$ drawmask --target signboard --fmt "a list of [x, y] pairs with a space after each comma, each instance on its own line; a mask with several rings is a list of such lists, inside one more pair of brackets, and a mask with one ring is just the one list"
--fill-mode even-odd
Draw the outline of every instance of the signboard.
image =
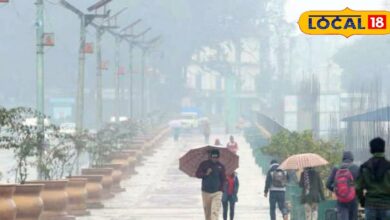
[[390, 19], [390, 12], [386, 11], [357, 11], [346, 8], [344, 10], [338, 11], [308, 11], [303, 13], [300, 17], [298, 23], [302, 32], [311, 35], [342, 35], [346, 37], [349, 37], [353, 35], [379, 35], [390, 34], [390, 29], [387, 24]]

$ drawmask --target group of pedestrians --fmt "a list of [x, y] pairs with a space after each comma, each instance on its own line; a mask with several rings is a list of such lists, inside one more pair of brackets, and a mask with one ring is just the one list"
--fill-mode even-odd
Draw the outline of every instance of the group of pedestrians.
[[[286, 187], [288, 182], [290, 182], [295, 174], [288, 173], [288, 172], [279, 168], [279, 164], [276, 160], [272, 160], [271, 162], [269, 171], [268, 171], [265, 184], [264, 195], [266, 198], [269, 197], [270, 211], [270, 220], [276, 220], [276, 207], [277, 205], [282, 215], [284, 220], [288, 219], [289, 210], [286, 203]], [[315, 169], [310, 167], [304, 169], [302, 173], [299, 181], [299, 185], [302, 189], [301, 202], [304, 206], [305, 210], [305, 214], [306, 220], [317, 220], [317, 216], [318, 203], [324, 200], [324, 194], [322, 189], [323, 187], [321, 179], [319, 175]]]
[[[237, 196], [239, 188], [239, 182], [237, 173], [226, 174], [224, 165], [219, 162], [220, 153], [218, 149], [214, 149], [209, 152], [209, 159], [201, 163], [197, 169], [196, 176], [197, 177], [202, 179], [202, 196], [204, 212], [206, 220], [218, 220], [220, 213], [221, 204], [223, 209], [223, 219], [227, 220], [229, 215], [230, 220], [234, 220], [235, 205], [238, 200]], [[238, 149], [238, 145], [235, 141], [233, 136], [230, 136], [229, 141], [225, 147], [233, 153], [237, 153]], [[216, 138], [215, 142], [215, 146], [222, 147], [220, 140]]]
[[[381, 138], [374, 138], [369, 142], [370, 148], [371, 158], [359, 167], [354, 162], [354, 158], [352, 153], [348, 151], [343, 152], [341, 165], [333, 168], [326, 182], [326, 188], [332, 192], [337, 199], [337, 205], [336, 210], [328, 210], [327, 212], [335, 212], [326, 214], [329, 219], [340, 220], [358, 220], [358, 209], [359, 205], [364, 208], [366, 220], [390, 220], [390, 163], [385, 157], [385, 141]], [[279, 169], [279, 165], [275, 159], [271, 163], [267, 176], [265, 185], [264, 196], [269, 197], [270, 209], [270, 220], [276, 220], [276, 204], [281, 212], [284, 220], [288, 219], [288, 215], [289, 211], [286, 205], [285, 197], [286, 185], [290, 178], [289, 173]], [[307, 167], [302, 172], [300, 176], [299, 185], [302, 190], [301, 198], [301, 202], [304, 206], [306, 220], [318, 220], [318, 204], [325, 199], [321, 177], [314, 167]]]
[[[379, 137], [371, 140], [369, 144], [372, 157], [361, 165], [360, 167], [354, 164], [354, 157], [352, 153], [348, 151], [343, 152], [341, 164], [332, 169], [325, 185], [327, 189], [333, 193], [337, 200], [337, 204], [336, 209], [327, 210], [326, 214], [329, 219], [342, 220], [358, 220], [358, 211], [359, 205], [364, 208], [366, 220], [390, 220], [390, 163], [385, 157], [385, 141]], [[325, 200], [323, 183], [319, 173], [314, 167], [306, 167], [301, 172], [299, 180], [297, 180], [295, 172], [289, 172], [279, 168], [279, 164], [276, 160], [272, 160], [266, 178], [264, 196], [269, 199], [270, 207], [270, 220], [276, 220], [276, 208], [278, 207], [282, 215], [284, 220], [287, 220], [289, 216], [289, 208], [286, 204], [286, 187], [289, 182], [295, 179], [302, 190], [300, 202], [304, 207], [306, 220], [318, 220], [318, 204]], [[223, 208], [223, 219], [227, 220], [229, 215], [230, 220], [234, 220], [235, 205], [238, 200], [237, 196], [239, 188], [239, 182], [237, 173], [226, 175], [225, 168], [223, 164], [219, 162], [220, 153], [218, 149], [214, 149], [209, 152], [209, 159], [201, 163], [197, 169], [196, 176], [202, 179], [202, 195], [204, 211], [206, 220], [218, 220], [221, 204]], [[233, 153], [237, 153], [238, 146], [232, 135], [226, 147]], [[221, 143], [218, 139], [214, 142], [216, 146], [222, 147]]]

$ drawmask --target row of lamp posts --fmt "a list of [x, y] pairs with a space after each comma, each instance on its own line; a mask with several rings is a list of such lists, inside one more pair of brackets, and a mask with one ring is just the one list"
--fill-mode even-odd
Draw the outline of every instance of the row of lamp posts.
[[[102, 65], [102, 55], [101, 42], [103, 34], [107, 32], [116, 38], [115, 67], [116, 73], [115, 112], [115, 120], [119, 119], [120, 100], [119, 95], [119, 83], [120, 77], [119, 75], [120, 45], [122, 41], [126, 41], [129, 46], [129, 72], [130, 76], [129, 95], [129, 114], [130, 118], [134, 118], [134, 107], [133, 50], [136, 45], [142, 50], [141, 65], [141, 75], [142, 79], [141, 86], [141, 114], [140, 116], [143, 120], [145, 116], [145, 85], [145, 57], [148, 50], [160, 37], [155, 38], [149, 41], [145, 41], [144, 35], [151, 30], [151, 27], [138, 34], [128, 34], [128, 30], [132, 32], [132, 28], [141, 21], [140, 19], [130, 24], [119, 32], [115, 32], [116, 25], [111, 27], [111, 21], [116, 19], [125, 9], [110, 17], [109, 13], [106, 9], [106, 5], [113, 0], [101, 0], [87, 9], [90, 13], [104, 7], [104, 14], [86, 14], [69, 3], [65, 0], [60, 0], [61, 5], [78, 16], [80, 20], [79, 66], [75, 116], [76, 122], [76, 132], [80, 134], [83, 130], [84, 110], [84, 89], [86, 49], [86, 27], [93, 26], [96, 30], [97, 80], [96, 84], [97, 88], [96, 119], [97, 130], [103, 125]], [[44, 52], [45, 42], [44, 38], [45, 34], [44, 25], [44, 0], [36, 0], [36, 35], [37, 39], [36, 60], [37, 92], [37, 111], [42, 114], [37, 115], [37, 125], [39, 133], [38, 140], [39, 157], [42, 157], [44, 145], [44, 120], [43, 115], [45, 111], [44, 106]], [[101, 25], [94, 23], [95, 18], [101, 18], [105, 19]], [[7, 3], [9, 0], [0, 0], [0, 3]], [[40, 170], [38, 170], [38, 178], [41, 179]]]

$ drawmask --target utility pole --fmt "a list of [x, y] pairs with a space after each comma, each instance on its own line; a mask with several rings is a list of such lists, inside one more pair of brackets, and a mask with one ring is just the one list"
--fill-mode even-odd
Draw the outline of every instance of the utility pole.
[[120, 62], [120, 51], [121, 37], [118, 35], [116, 35], [115, 38], [115, 116], [116, 122], [119, 122], [120, 112], [120, 79], [121, 75], [119, 74]]
[[[106, 32], [110, 33], [111, 35], [115, 37], [115, 72], [116, 70], [115, 78], [116, 82], [115, 97], [115, 118], [117, 122], [119, 119], [120, 108], [119, 89], [119, 76], [120, 48], [120, 43], [122, 39], [121, 36], [112, 30], [118, 28], [117, 23], [117, 17], [122, 13], [128, 9], [124, 8], [112, 16], [104, 20], [100, 26], [95, 23], [91, 22], [91, 25], [96, 29], [97, 35], [97, 46], [98, 44], [97, 52], [98, 50], [97, 57], [97, 69], [98, 67], [97, 74], [97, 125], [101, 127], [102, 121], [102, 91], [102, 80], [100, 64], [101, 64], [101, 41], [102, 35]], [[112, 26], [112, 20], [114, 24]], [[87, 9], [90, 10], [91, 8]]]
[[[134, 118], [133, 101], [133, 93], [134, 95], [133, 88], [134, 88], [133, 83], [134, 82], [133, 55], [134, 44], [135, 44], [134, 40], [139, 37], [143, 36], [143, 33], [136, 35], [132, 34], [134, 26], [141, 22], [141, 19], [138, 19], [121, 30], [122, 33], [125, 33], [130, 30], [130, 34], [124, 34], [123, 36], [126, 41], [127, 41], [129, 48], [129, 59], [128, 63], [129, 81], [129, 114], [130, 118]], [[149, 28], [148, 31], [150, 30]]]
[[80, 35], [79, 56], [79, 70], [77, 90], [76, 107], [76, 132], [80, 134], [80, 132], [81, 134], [83, 129], [83, 125], [84, 101], [84, 92], [85, 70], [85, 59], [86, 55], [84, 50], [86, 41], [86, 21], [85, 16], [80, 16], [81, 23], [80, 24]]
[[[84, 116], [83, 118], [84, 108], [84, 91], [85, 69], [85, 50], [86, 36], [86, 27], [96, 18], [105, 18], [109, 15], [106, 13], [101, 15], [97, 14], [85, 14], [81, 11], [67, 2], [66, 0], [61, 0], [61, 4], [66, 8], [74, 13], [79, 16], [80, 20], [80, 34], [79, 57], [79, 62], [78, 81], [76, 103], [76, 133], [80, 134], [83, 130], [83, 122]], [[111, 0], [103, 0], [92, 6], [87, 10], [96, 10], [100, 7], [108, 3]]]
[[132, 120], [134, 118], [133, 101], [133, 93], [134, 95], [133, 86], [134, 78], [133, 57], [133, 50], [134, 46], [132, 42], [131, 42], [128, 44], [129, 48], [129, 65], [128, 69], [129, 73], [129, 115]]
[[[108, 32], [115, 38], [115, 114], [115, 118], [116, 122], [119, 122], [119, 118], [121, 113], [120, 100], [120, 79], [121, 75], [119, 74], [120, 70], [120, 47], [122, 39], [121, 35], [109, 29], [108, 28]], [[114, 22], [114, 27], [117, 28], [117, 19], [120, 14], [124, 12], [128, 8], [124, 8], [118, 12], [114, 15], [108, 18], [105, 22], [108, 22], [110, 26], [112, 19]]]
[[[97, 64], [96, 69], [97, 67], [96, 94], [96, 123], [97, 129], [101, 128], [101, 127], [103, 123], [103, 108], [102, 87], [102, 55], [101, 42], [103, 35], [107, 32], [105, 31], [117, 28], [119, 28], [115, 25], [111, 25], [110, 23], [111, 19], [115, 17], [120, 13], [122, 13], [125, 9], [113, 16], [104, 21], [102, 25], [98, 25], [94, 23], [90, 23], [96, 30], [96, 54]], [[107, 25], [103, 24], [105, 23], [109, 23]]]
[[[152, 44], [159, 40], [161, 37], [162, 36], [158, 36], [154, 38], [153, 39], [146, 42], [144, 40], [144, 43], [141, 47], [142, 52], [141, 57], [141, 100], [141, 118], [144, 119], [145, 119], [145, 113], [149, 113], [149, 110], [147, 104], [148, 103], [149, 91], [146, 91], [147, 86], [146, 83], [146, 78], [145, 73], [146, 75], [145, 66], [146, 56], [149, 49], [151, 48]], [[146, 95], [147, 93], [147, 97]]]
[[100, 129], [103, 123], [103, 110], [102, 89], [102, 59], [101, 46], [101, 42], [102, 36], [104, 32], [101, 28], [97, 28], [96, 31], [96, 46], [97, 66], [97, 74], [96, 85], [97, 89], [96, 94], [96, 123], [97, 129]]
[[146, 99], [145, 94], [145, 60], [147, 49], [147, 48], [145, 45], [143, 48], [142, 46], [141, 57], [141, 119], [144, 120], [145, 118], [145, 97]]
[[[134, 45], [138, 46], [141, 50], [141, 86], [140, 90], [141, 94], [140, 107], [141, 107], [140, 112], [140, 116], [142, 120], [144, 117], [144, 86], [145, 60], [146, 51], [147, 49], [144, 40], [142, 40], [138, 42], [134, 41], [136, 39], [141, 37], [144, 38], [144, 36], [152, 29], [149, 27], [140, 33], [136, 35], [123, 35], [128, 37], [127, 42], [128, 40], [129, 46], [129, 56], [130, 62], [129, 60], [129, 65], [132, 65], [132, 56]], [[134, 83], [133, 77], [131, 74], [130, 79], [130, 103], [132, 115], [134, 115], [134, 91], [133, 89], [135, 84]]]
[[42, 158], [44, 147], [44, 132], [45, 134], [44, 127], [44, 44], [43, 40], [44, 30], [44, 4], [43, 0], [37, 0], [36, 5], [37, 10], [36, 11], [36, 66], [37, 88], [36, 101], [38, 114], [37, 116], [37, 123], [38, 133], [37, 137], [38, 149], [38, 179], [42, 179], [42, 174], [41, 170], [42, 164]]

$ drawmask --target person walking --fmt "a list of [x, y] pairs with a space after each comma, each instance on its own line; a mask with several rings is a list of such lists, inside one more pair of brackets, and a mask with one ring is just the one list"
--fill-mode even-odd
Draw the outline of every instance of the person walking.
[[214, 146], [219, 147], [223, 147], [223, 146], [218, 138], [216, 140], [215, 138]]
[[210, 125], [209, 121], [204, 121], [202, 124], [202, 131], [204, 138], [205, 143], [207, 144], [209, 143], [209, 139], [211, 131]]
[[232, 152], [236, 154], [238, 150], [238, 146], [237, 141], [236, 143], [233, 136], [230, 136], [229, 141], [230, 142], [228, 142], [226, 147]]
[[199, 166], [196, 172], [196, 177], [201, 178], [202, 180], [202, 196], [205, 218], [205, 220], [218, 220], [220, 210], [223, 191], [226, 179], [225, 169], [224, 165], [219, 162], [219, 158], [220, 152], [216, 149], [210, 151], [209, 158], [208, 160], [202, 162]]
[[317, 171], [313, 167], [305, 168], [301, 175], [299, 185], [302, 189], [301, 203], [304, 204], [306, 220], [318, 220], [318, 205], [321, 201], [325, 200], [323, 189], [323, 184], [321, 179]]
[[238, 195], [239, 185], [239, 181], [236, 173], [234, 173], [230, 175], [227, 175], [225, 184], [222, 198], [223, 214], [223, 220], [227, 220], [228, 212], [230, 208], [230, 220], [234, 219], [235, 208], [235, 204], [238, 200], [237, 193]]
[[276, 203], [283, 216], [283, 219], [286, 220], [288, 219], [288, 210], [286, 206], [285, 196], [286, 186], [288, 181], [288, 177], [287, 172], [278, 168], [280, 164], [275, 160], [271, 160], [270, 168], [267, 174], [266, 179], [264, 193], [264, 197], [268, 197], [269, 192], [270, 215], [270, 220], [276, 220]]
[[360, 166], [359, 173], [356, 183], [356, 188], [357, 196], [362, 207], [365, 207], [365, 220], [390, 220], [390, 162], [385, 157], [385, 141], [381, 138], [378, 137], [371, 140], [369, 144], [372, 157]]
[[180, 134], [180, 127], [177, 127], [173, 128], [173, 137], [175, 142], [177, 142], [179, 140]]
[[352, 152], [348, 151], [343, 152], [342, 163], [340, 167], [334, 167], [332, 170], [330, 175], [327, 180], [326, 187], [331, 191], [335, 193], [337, 200], [337, 215], [339, 220], [358, 220], [358, 204], [356, 196], [355, 187], [354, 181], [357, 179], [359, 171], [359, 167], [353, 163], [354, 159]]

